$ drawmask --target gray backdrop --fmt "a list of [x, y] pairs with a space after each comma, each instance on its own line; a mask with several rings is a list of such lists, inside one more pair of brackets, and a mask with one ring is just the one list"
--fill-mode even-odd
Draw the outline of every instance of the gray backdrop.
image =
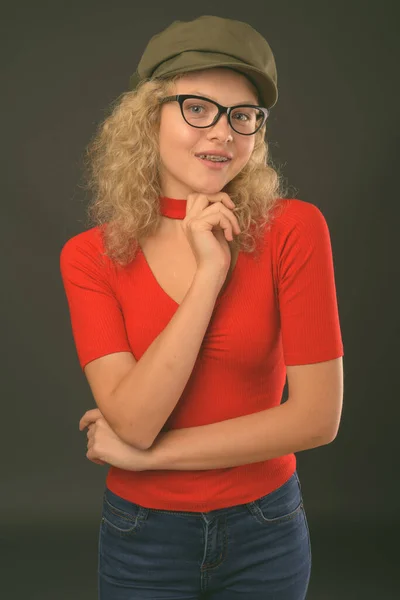
[[80, 186], [84, 149], [111, 101], [124, 91], [149, 38], [176, 19], [188, 20], [206, 13], [248, 21], [267, 38], [276, 56], [280, 97], [269, 118], [268, 133], [271, 153], [296, 197], [317, 205], [326, 217], [331, 234], [344, 351], [345, 388], [343, 416], [338, 438], [330, 445], [296, 454], [313, 544], [313, 568], [309, 598], [394, 598], [394, 557], [390, 548], [399, 532], [398, 497], [394, 494], [397, 471], [398, 360], [399, 308], [398, 196], [399, 87], [397, 82], [399, 55], [395, 2], [296, 0], [194, 3], [173, 1], [167, 3], [97, 2], [40, 2], [11, 5], [3, 12], [2, 139], [2, 361], [2, 406], [0, 522], [0, 575], [10, 598], [74, 598], [96, 599], [96, 547], [102, 495], [107, 469], [86, 460], [86, 435], [78, 431], [78, 420], [94, 404], [88, 384], [78, 364], [59, 267], [59, 252], [68, 238], [86, 229], [85, 193]]

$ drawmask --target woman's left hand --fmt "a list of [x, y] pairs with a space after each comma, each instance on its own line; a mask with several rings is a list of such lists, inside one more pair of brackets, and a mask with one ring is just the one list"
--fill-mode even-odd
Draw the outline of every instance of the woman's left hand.
[[85, 412], [79, 423], [79, 428], [81, 431], [88, 427], [87, 436], [88, 441], [87, 446], [88, 450], [86, 454], [87, 458], [93, 462], [103, 465], [107, 463], [124, 470], [139, 471], [150, 469], [150, 454], [149, 450], [142, 450], [134, 447], [121, 440], [116, 433], [112, 430], [99, 409], [93, 409]]

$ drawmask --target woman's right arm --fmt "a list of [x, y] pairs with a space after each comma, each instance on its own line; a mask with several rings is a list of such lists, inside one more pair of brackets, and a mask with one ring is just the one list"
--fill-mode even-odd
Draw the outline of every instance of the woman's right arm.
[[[84, 370], [98, 407], [106, 420], [118, 436], [127, 443], [144, 450], [151, 446], [177, 404], [192, 372], [219, 293], [226, 278], [231, 261], [231, 253], [228, 242], [233, 239], [233, 233], [240, 233], [238, 221], [232, 211], [235, 205], [225, 192], [213, 194], [191, 193], [187, 197], [186, 217], [181, 223], [196, 259], [197, 269], [191, 285], [183, 301], [168, 324], [137, 362], [130, 352], [111, 354], [88, 363]], [[75, 326], [76, 331], [83, 327], [90, 327], [82, 316], [80, 323]], [[87, 307], [84, 297], [81, 301]]]
[[[216, 300], [223, 283], [221, 273], [198, 269], [185, 297], [168, 324], [147, 349], [139, 360], [134, 362], [113, 391], [107, 394], [96, 394], [96, 390], [106, 389], [102, 384], [102, 378], [107, 376], [106, 362], [109, 357], [103, 357], [93, 361], [86, 366], [85, 372], [99, 408], [107, 421], [120, 438], [127, 443], [144, 450], [150, 447], [177, 404], [192, 372], [215, 305]], [[115, 362], [112, 370], [116, 373]], [[114, 362], [118, 355], [114, 355]]]

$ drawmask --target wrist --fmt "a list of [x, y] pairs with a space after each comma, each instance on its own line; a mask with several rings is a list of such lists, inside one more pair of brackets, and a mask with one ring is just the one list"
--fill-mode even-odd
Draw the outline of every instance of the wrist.
[[167, 435], [168, 437], [168, 432], [160, 432], [154, 441], [151, 447], [146, 451], [147, 455], [147, 470], [161, 470], [168, 469], [166, 462], [166, 458], [162, 446], [162, 441]]
[[199, 267], [196, 272], [194, 277], [193, 284], [204, 288], [205, 293], [209, 293], [213, 294], [218, 295], [221, 288], [226, 277], [226, 271], [223, 269], [211, 271], [204, 268]]

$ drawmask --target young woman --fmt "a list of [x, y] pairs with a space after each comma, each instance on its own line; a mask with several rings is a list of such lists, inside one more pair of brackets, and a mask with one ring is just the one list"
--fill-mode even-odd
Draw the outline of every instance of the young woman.
[[[335, 438], [339, 425], [343, 395], [342, 346], [329, 231], [321, 210], [308, 202], [285, 196], [278, 173], [269, 163], [265, 134], [267, 118], [277, 99], [275, 60], [266, 39], [246, 23], [207, 15], [189, 22], [177, 21], [149, 41], [129, 90], [116, 103], [89, 147], [93, 200], [89, 210], [94, 226], [68, 240], [61, 251], [61, 269], [78, 357], [98, 407], [84, 414], [78, 426], [88, 434], [88, 458], [96, 463], [110, 465], [105, 486], [99, 538], [99, 596], [100, 600], [163, 599], [261, 600], [304, 600], [311, 572], [310, 540], [294, 453], [326, 444]], [[287, 375], [289, 392], [287, 402], [280, 403]]]

